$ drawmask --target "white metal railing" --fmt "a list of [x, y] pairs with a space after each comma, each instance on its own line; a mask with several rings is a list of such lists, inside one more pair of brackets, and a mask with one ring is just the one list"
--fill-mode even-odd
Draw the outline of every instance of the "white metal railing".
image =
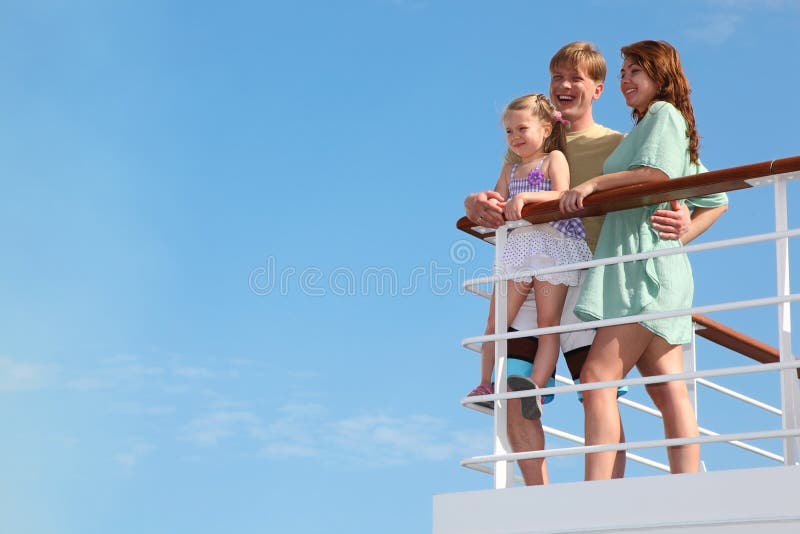
[[[463, 466], [494, 475], [494, 487], [507, 487], [520, 479], [513, 474], [513, 462], [518, 460], [645, 448], [666, 447], [699, 443], [728, 443], [747, 451], [787, 465], [797, 465], [800, 458], [800, 393], [796, 373], [800, 363], [791, 355], [791, 332], [790, 303], [800, 301], [800, 295], [790, 292], [788, 239], [800, 236], [800, 229], [789, 230], [788, 225], [786, 181], [800, 178], [798, 173], [790, 172], [746, 181], [754, 186], [775, 184], [775, 231], [767, 233], [649, 252], [520, 272], [512, 276], [491, 276], [465, 281], [464, 288], [486, 298], [490, 294], [477, 287], [492, 282], [498, 291], [495, 306], [495, 334], [465, 338], [461, 345], [479, 353], [482, 342], [495, 341], [496, 394], [468, 397], [461, 400], [462, 405], [474, 407], [477, 402], [496, 401], [494, 410], [480, 410], [494, 413], [494, 453], [461, 460]], [[773, 304], [778, 307], [779, 349], [780, 361], [776, 363], [731, 367], [698, 371], [693, 368], [682, 373], [574, 385], [572, 380], [559, 376], [556, 380], [569, 385], [539, 388], [535, 391], [536, 395], [558, 394], [621, 386], [636, 386], [684, 379], [694, 387], [699, 385], [781, 417], [781, 429], [721, 434], [703, 427], [698, 437], [649, 440], [624, 443], [560, 448], [535, 451], [510, 452], [506, 430], [506, 408], [504, 400], [532, 396], [534, 391], [509, 392], [506, 385], [507, 339], [565, 332], [693, 314], [742, 309]], [[574, 324], [507, 332], [505, 285], [496, 282], [514, 279], [528, 279], [532, 276], [625, 262], [661, 256], [746, 245], [766, 241], [776, 241], [777, 292], [775, 296], [613, 319], [607, 319]], [[781, 409], [707, 380], [708, 377], [770, 372], [780, 372]], [[778, 437], [783, 440], [784, 456], [748, 444], [743, 441]], [[494, 237], [496, 259], [502, 258], [508, 231], [524, 222], [510, 224], [497, 230]], [[618, 403], [656, 417], [662, 417], [658, 410], [625, 398], [619, 398]], [[545, 425], [545, 432], [575, 443], [584, 444], [582, 437]], [[664, 464], [627, 452], [628, 458], [663, 471], [670, 470]]]

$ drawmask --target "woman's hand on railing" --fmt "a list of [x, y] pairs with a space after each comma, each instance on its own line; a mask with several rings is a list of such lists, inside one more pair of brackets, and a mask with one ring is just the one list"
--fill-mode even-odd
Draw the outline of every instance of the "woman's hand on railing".
[[583, 209], [583, 199], [587, 196], [596, 191], [596, 184], [591, 180], [563, 192], [559, 200], [559, 207], [562, 214], [571, 213]]

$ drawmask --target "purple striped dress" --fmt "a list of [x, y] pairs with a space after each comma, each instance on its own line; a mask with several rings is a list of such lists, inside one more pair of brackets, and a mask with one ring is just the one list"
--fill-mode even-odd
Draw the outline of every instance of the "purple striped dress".
[[[509, 234], [502, 260], [502, 267], [508, 275], [523, 269], [535, 269], [590, 260], [592, 256], [585, 239], [585, 228], [580, 218], [571, 218], [548, 223], [525, 226], [512, 230]], [[512, 166], [509, 185], [509, 200], [519, 193], [528, 192], [551, 191], [551, 180], [542, 174], [541, 168], [547, 156], [545, 156], [528, 176], [519, 178], [514, 177], [519, 164]], [[569, 271], [536, 276], [536, 278], [553, 284], [577, 285], [579, 280], [579, 271]]]

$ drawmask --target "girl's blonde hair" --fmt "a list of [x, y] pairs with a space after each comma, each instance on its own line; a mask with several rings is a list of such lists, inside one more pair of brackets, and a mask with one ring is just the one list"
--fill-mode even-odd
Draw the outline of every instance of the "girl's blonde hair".
[[[545, 95], [536, 93], [537, 94], [528, 94], [515, 99], [507, 105], [503, 113], [504, 121], [509, 111], [529, 111], [533, 116], [538, 118], [544, 122], [552, 124], [552, 130], [550, 135], [544, 140], [543, 147], [543, 152], [548, 153], [554, 150], [560, 150], [566, 154], [566, 132], [569, 122], [563, 119], [552, 103]], [[509, 160], [508, 153], [505, 160]]]

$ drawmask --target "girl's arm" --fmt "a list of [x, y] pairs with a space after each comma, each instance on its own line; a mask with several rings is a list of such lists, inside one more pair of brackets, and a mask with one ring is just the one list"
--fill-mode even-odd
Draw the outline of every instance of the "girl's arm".
[[509, 186], [511, 170], [511, 164], [507, 163], [504, 163], [500, 174], [494, 190], [502, 196], [504, 200], [508, 198], [509, 194]]
[[643, 166], [628, 170], [595, 177], [561, 194], [560, 207], [562, 213], [569, 213], [583, 209], [583, 199], [593, 193], [631, 185], [659, 182], [669, 180], [668, 175], [659, 169]]
[[506, 204], [504, 212], [507, 220], [517, 220], [522, 218], [521, 214], [523, 207], [527, 204], [535, 202], [540, 202], [559, 199], [562, 192], [569, 189], [569, 167], [566, 158], [562, 152], [555, 150], [550, 153], [543, 169], [544, 174], [550, 179], [552, 191], [526, 192], [517, 194], [512, 201]]
[[551, 180], [551, 189], [554, 191], [567, 191], [570, 187], [570, 174], [568, 162], [564, 154], [560, 151], [554, 149], [550, 154], [546, 163], [548, 167], [545, 171], [545, 175]]

